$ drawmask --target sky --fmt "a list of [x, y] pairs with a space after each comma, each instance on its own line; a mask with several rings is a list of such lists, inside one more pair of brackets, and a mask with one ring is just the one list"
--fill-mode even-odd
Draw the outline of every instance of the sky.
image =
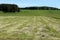
[[4, 4], [2, 3], [8, 4], [6, 3], [11, 4], [16, 4], [20, 7], [26, 7], [35, 6], [39, 6], [37, 7], [42, 6], [48, 6], [53, 7], [60, 8], [60, 0], [0, 0], [0, 4]]

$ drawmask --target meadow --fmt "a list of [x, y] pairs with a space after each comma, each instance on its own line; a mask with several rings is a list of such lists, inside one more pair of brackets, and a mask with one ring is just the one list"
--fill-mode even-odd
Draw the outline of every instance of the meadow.
[[0, 40], [60, 40], [60, 10], [21, 10], [21, 12], [17, 12], [13, 13], [14, 12], [11, 13], [9, 13], [5, 12], [7, 13], [1, 12], [0, 13]]

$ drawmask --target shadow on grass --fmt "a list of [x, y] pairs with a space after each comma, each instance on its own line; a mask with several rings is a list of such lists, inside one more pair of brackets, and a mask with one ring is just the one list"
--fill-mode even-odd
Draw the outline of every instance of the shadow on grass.
[[51, 18], [60, 19], [59, 17], [53, 17]]

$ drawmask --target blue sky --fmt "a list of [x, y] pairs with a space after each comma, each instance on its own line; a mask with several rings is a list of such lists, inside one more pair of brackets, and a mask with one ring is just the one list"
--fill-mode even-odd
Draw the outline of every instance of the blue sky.
[[5, 3], [12, 4], [16, 4], [20, 7], [24, 7], [35, 6], [47, 6], [60, 8], [60, 0], [1, 0], [0, 3], [0, 4]]

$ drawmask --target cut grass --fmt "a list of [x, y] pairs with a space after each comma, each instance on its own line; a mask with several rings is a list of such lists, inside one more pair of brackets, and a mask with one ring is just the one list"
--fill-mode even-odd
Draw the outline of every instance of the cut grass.
[[[36, 37], [39, 36], [40, 38], [38, 40], [51, 40], [51, 38], [50, 37], [56, 37], [56, 38], [60, 38], [60, 33], [57, 31], [57, 29], [54, 29], [54, 26], [51, 25], [49, 25], [50, 23], [49, 22], [50, 22], [55, 25], [54, 23], [56, 23], [57, 22], [58, 25], [60, 23], [60, 18], [59, 18], [60, 16], [59, 15], [60, 15], [60, 11], [59, 10], [21, 10], [21, 12], [16, 12], [16, 13], [3, 13], [3, 12], [0, 12], [0, 24], [1, 24], [2, 29], [0, 29], [1, 32], [0, 32], [0, 36], [2, 36], [4, 38], [4, 37], [9, 37], [9, 39], [7, 38], [3, 40], [17, 40], [18, 37], [18, 40], [37, 40], [37, 38]], [[14, 29], [15, 27], [17, 27], [15, 30], [12, 31], [11, 33], [8, 33], [6, 31], [8, 31], [11, 30], [11, 28]], [[23, 30], [23, 32], [21, 34], [20, 33], [15, 33], [16, 32], [16, 30], [19, 31], [19, 30]], [[37, 34], [38, 32], [41, 33], [42, 32], [42, 35], [44, 35], [44, 37], [41, 37], [41, 34]], [[48, 38], [45, 37], [46, 36], [44, 33], [48, 34]], [[4, 30], [2, 31], [2, 29], [8, 29], [8, 30]], [[12, 38], [10, 38], [10, 37], [17, 37], [12, 39]], [[54, 21], [55, 19], [58, 19], [59, 21], [56, 20], [56, 21]], [[6, 24], [10, 24], [10, 25], [6, 25]], [[18, 25], [18, 24], [22, 24], [22, 25]], [[15, 24], [15, 22], [18, 22]], [[5, 27], [2, 26], [5, 25]], [[42, 28], [42, 31], [40, 30]], [[44, 29], [47, 29], [47, 30], [44, 30]], [[29, 33], [26, 33], [28, 31]], [[50, 19], [49, 21], [48, 18]], [[40, 25], [37, 24], [39, 23]], [[26, 21], [25, 23], [24, 21]], [[47, 23], [46, 21], [48, 21]], [[25, 27], [27, 27], [26, 29]], [[9, 30], [8, 28], [10, 28]], [[31, 31], [33, 32], [31, 33]], [[30, 32], [31, 34], [29, 34]], [[46, 16], [46, 19], [45, 19]], [[18, 25], [18, 26], [15, 25]], [[46, 25], [46, 26], [43, 26]], [[37, 28], [40, 28], [40, 29]], [[28, 30], [31, 29], [31, 30]], [[54, 18], [52, 19], [52, 18]], [[53, 22], [54, 21], [54, 23]], [[31, 25], [29, 26], [29, 25]], [[58, 26], [59, 27], [59, 25]], [[38, 27], [38, 26], [40, 26]], [[54, 20], [53, 19], [54, 19]], [[39, 21], [38, 20], [39, 20]], [[51, 20], [52, 20], [52, 21]], [[40, 23], [39, 22], [40, 22]], [[59, 22], [59, 23], [58, 22]], [[29, 25], [28, 25], [29, 24]], [[18, 29], [18, 30], [17, 30]], [[39, 31], [38, 31], [39, 30]], [[44, 38], [45, 37], [45, 38]], [[49, 39], [50, 38], [50, 39]]]

